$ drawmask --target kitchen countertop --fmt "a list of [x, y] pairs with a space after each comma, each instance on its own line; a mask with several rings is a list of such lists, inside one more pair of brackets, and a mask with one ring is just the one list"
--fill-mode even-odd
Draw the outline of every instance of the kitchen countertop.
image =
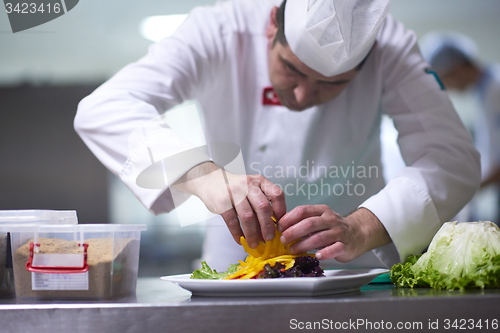
[[319, 331], [326, 330], [358, 331], [405, 328], [412, 328], [408, 331], [452, 331], [461, 327], [469, 331], [500, 332], [500, 328], [496, 328], [500, 317], [500, 290], [443, 291], [424, 288], [418, 289], [395, 288], [391, 283], [368, 284], [356, 292], [317, 297], [251, 297], [241, 298], [192, 297], [189, 292], [170, 282], [162, 281], [157, 278], [139, 278], [136, 295], [116, 300], [105, 301], [39, 301], [16, 299], [0, 299], [0, 332], [107, 332], [139, 332], [143, 333], [162, 332], [213, 332], [222, 333], [234, 331], [238, 333], [251, 332], [279, 332], [300, 330]]

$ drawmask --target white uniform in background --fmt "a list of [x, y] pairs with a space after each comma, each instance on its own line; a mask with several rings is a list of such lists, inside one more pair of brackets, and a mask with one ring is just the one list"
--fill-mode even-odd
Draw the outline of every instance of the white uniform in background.
[[[482, 180], [488, 177], [500, 167], [500, 70], [499, 66], [491, 66], [484, 69], [482, 76], [476, 87], [475, 91], [478, 103], [481, 109], [476, 115], [474, 126], [475, 145], [481, 155]], [[500, 186], [497, 184], [493, 184], [489, 193], [495, 206], [496, 215], [490, 218], [496, 223], [500, 224]], [[481, 207], [478, 203], [478, 200], [474, 200], [475, 204], [472, 214], [474, 219], [480, 219], [482, 215]]]
[[476, 92], [478, 101], [482, 108], [482, 112], [478, 112], [475, 124], [475, 138], [476, 146], [481, 155], [481, 162], [483, 179], [488, 177], [492, 170], [500, 165], [500, 68], [496, 66], [492, 66], [485, 69], [481, 78], [477, 86]]
[[[144, 122], [188, 99], [197, 99], [204, 110], [206, 142], [232, 142], [240, 145], [248, 174], [260, 173], [272, 181], [285, 187], [287, 210], [306, 204], [326, 204], [341, 215], [347, 215], [361, 206], [373, 212], [385, 227], [394, 242], [363, 256], [373, 266], [391, 265], [423, 250], [443, 223], [451, 218], [469, 201], [479, 184], [479, 155], [472, 145], [470, 136], [455, 112], [446, 92], [441, 89], [434, 76], [423, 71], [428, 66], [418, 51], [415, 33], [406, 31], [401, 23], [388, 16], [377, 36], [377, 44], [358, 75], [338, 97], [328, 103], [300, 112], [292, 112], [282, 106], [262, 105], [263, 88], [270, 86], [267, 61], [268, 43], [265, 33], [272, 6], [279, 6], [280, 0], [238, 1], [219, 4], [212, 8], [195, 8], [174, 35], [152, 46], [146, 56], [137, 62], [127, 66], [80, 103], [74, 126], [84, 141], [103, 164], [120, 177], [146, 207], [156, 214], [167, 212], [174, 208], [164, 190], [149, 190], [138, 187], [135, 182], [139, 168], [131, 168], [130, 160], [135, 151], [129, 153], [128, 140], [130, 133]], [[383, 112], [392, 117], [399, 132], [398, 143], [407, 166], [385, 187], [380, 159], [380, 123]], [[222, 269], [244, 257], [241, 247], [236, 244], [224, 226], [219, 228], [209, 228], [204, 257], [213, 268]], [[167, 156], [189, 148], [188, 144], [169, 128], [161, 128], [163, 144], [154, 154]], [[283, 177], [278, 171], [309, 165], [308, 177]], [[336, 167], [340, 174], [338, 178], [321, 174], [320, 167]], [[326, 184], [344, 189], [343, 195], [328, 195]], [[307, 193], [307, 184], [316, 184], [319, 190], [324, 189], [323, 195]], [[347, 181], [357, 186], [358, 194], [347, 195]], [[192, 166], [178, 170], [177, 179]], [[358, 173], [364, 165], [365, 174]], [[146, 158], [144, 168], [150, 163]]]
[[[474, 92], [476, 99], [473, 130], [475, 139], [475, 145], [481, 155], [481, 172], [483, 181], [491, 176], [500, 166], [500, 70], [497, 65], [483, 66], [480, 61], [478, 48], [475, 42], [468, 37], [459, 33], [450, 31], [435, 31], [423, 36], [420, 46], [424, 56], [438, 74], [443, 76], [459, 71], [461, 67], [468, 62], [480, 73], [480, 77], [476, 80], [464, 78], [451, 80], [462, 84], [466, 83], [471, 88], [470, 92]], [[472, 201], [464, 209], [457, 218], [463, 220], [491, 220], [499, 222], [500, 211], [494, 212], [500, 209], [499, 187], [496, 183], [479, 191]]]

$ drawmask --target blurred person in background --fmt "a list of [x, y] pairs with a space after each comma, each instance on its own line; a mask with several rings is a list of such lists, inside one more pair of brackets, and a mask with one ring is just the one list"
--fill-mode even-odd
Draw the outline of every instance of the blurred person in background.
[[[474, 133], [475, 144], [481, 155], [482, 179], [480, 191], [490, 187], [494, 187], [497, 216], [495, 222], [500, 224], [500, 93], [500, 66], [495, 64], [483, 65], [478, 61], [478, 49], [475, 43], [469, 38], [461, 34], [452, 32], [431, 32], [422, 39], [421, 47], [423, 54], [446, 87], [451, 90], [455, 90], [461, 93], [474, 93], [477, 103], [477, 110], [475, 114]], [[473, 205], [471, 219], [475, 220], [482, 217], [477, 210], [477, 205]]]

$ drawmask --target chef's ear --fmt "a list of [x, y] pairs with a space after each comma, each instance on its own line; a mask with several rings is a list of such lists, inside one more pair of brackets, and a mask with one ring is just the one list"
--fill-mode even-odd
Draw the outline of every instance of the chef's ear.
[[278, 10], [278, 7], [274, 6], [271, 11], [270, 16], [269, 24], [266, 30], [266, 38], [267, 36], [269, 42], [272, 43], [274, 40], [278, 29], [278, 25], [276, 17], [276, 14]]

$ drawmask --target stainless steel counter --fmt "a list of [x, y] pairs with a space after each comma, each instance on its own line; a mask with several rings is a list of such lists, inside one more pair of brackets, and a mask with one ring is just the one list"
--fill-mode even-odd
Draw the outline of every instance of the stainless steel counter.
[[[52, 332], [93, 332], [97, 333], [130, 332], [150, 333], [157, 332], [215, 332], [219, 333], [232, 332], [238, 333], [251, 332], [283, 332], [300, 330], [313, 331], [359, 331], [406, 328], [416, 332], [454, 330], [454, 320], [457, 328], [464, 327], [469, 331], [500, 332], [500, 328], [494, 329], [500, 318], [500, 290], [446, 291], [437, 291], [430, 289], [396, 289], [390, 284], [370, 284], [355, 292], [324, 297], [304, 298], [291, 297], [271, 298], [219, 298], [191, 297], [190, 293], [171, 283], [154, 278], [143, 278], [138, 281], [136, 296], [111, 301], [93, 302], [88, 301], [68, 302], [45, 301], [41, 302], [11, 299], [0, 300], [0, 332]], [[483, 327], [479, 331], [479, 321]]]

